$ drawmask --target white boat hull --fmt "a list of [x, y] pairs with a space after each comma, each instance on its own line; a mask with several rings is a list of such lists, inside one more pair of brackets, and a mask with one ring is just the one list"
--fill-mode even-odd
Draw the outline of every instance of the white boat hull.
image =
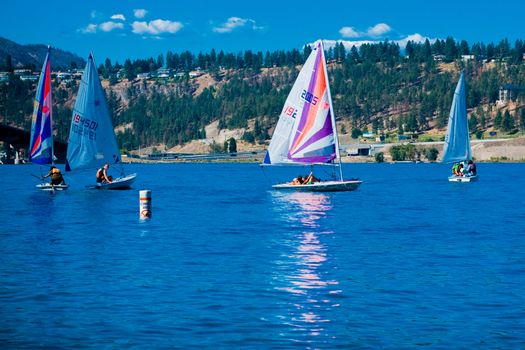
[[348, 191], [352, 191], [358, 188], [362, 181], [358, 180], [346, 180], [342, 181], [326, 181], [318, 182], [310, 184], [296, 185], [292, 185], [288, 183], [273, 185], [272, 188], [280, 190], [310, 191], [311, 192], [329, 192]]
[[448, 178], [449, 183], [450, 182], [473, 182], [477, 181], [479, 176], [478, 175], [472, 176], [457, 176], [453, 175]]
[[44, 183], [36, 185], [37, 188], [44, 191], [60, 191], [68, 189], [69, 185], [52, 185], [48, 183]]
[[110, 183], [98, 183], [92, 186], [87, 186], [90, 188], [97, 189], [116, 190], [129, 189], [137, 176], [137, 175], [138, 174], [134, 173], [120, 178], [115, 179]]

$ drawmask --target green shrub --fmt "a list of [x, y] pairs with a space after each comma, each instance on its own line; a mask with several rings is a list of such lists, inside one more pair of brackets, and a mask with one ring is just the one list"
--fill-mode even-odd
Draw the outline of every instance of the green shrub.
[[414, 144], [407, 144], [406, 145], [402, 145], [394, 146], [390, 149], [390, 153], [393, 161], [395, 161], [416, 160], [417, 158], [418, 153]]
[[425, 149], [425, 156], [429, 161], [433, 162], [437, 160], [437, 155], [438, 157], [439, 151], [434, 147], [430, 148]]

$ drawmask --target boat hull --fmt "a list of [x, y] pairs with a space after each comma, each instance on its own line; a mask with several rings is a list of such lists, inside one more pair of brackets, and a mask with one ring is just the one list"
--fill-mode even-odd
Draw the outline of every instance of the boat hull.
[[98, 184], [91, 186], [87, 186], [90, 188], [95, 189], [114, 190], [118, 190], [129, 189], [137, 176], [137, 175], [138, 174], [134, 173], [120, 178], [115, 179], [110, 183], [96, 183]]
[[472, 176], [457, 176], [453, 175], [454, 176], [450, 176], [448, 179], [449, 182], [473, 182], [477, 181], [479, 176], [478, 175]]
[[310, 184], [298, 185], [292, 185], [288, 183], [273, 185], [272, 187], [273, 189], [282, 190], [306, 191], [313, 192], [328, 192], [351, 191], [356, 190], [363, 181], [357, 180], [346, 180], [344, 181], [328, 181], [318, 182]]
[[36, 185], [37, 188], [44, 191], [60, 191], [68, 189], [69, 185], [52, 185], [48, 183], [44, 183]]

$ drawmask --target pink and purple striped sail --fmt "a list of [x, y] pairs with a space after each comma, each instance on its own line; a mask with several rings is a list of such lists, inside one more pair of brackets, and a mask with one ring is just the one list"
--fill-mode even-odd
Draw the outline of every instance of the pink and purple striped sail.
[[31, 133], [29, 151], [29, 157], [32, 162], [38, 164], [53, 164], [53, 145], [52, 122], [52, 105], [50, 61], [49, 56], [50, 54], [48, 50], [42, 69], [35, 98], [33, 115], [32, 120]]
[[322, 42], [317, 42], [301, 71], [287, 99], [272, 138], [264, 163], [269, 164], [298, 163], [329, 163], [338, 157], [334, 130], [334, 120], [331, 103]]

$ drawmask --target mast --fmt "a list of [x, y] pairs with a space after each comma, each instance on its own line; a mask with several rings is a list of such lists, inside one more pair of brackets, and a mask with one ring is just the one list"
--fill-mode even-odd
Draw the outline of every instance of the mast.
[[343, 180], [342, 164], [339, 149], [339, 143], [338, 139], [337, 128], [335, 120], [335, 111], [333, 107], [332, 99], [331, 95], [329, 77], [328, 77], [326, 60], [325, 57], [324, 48], [322, 40], [320, 40], [320, 46], [323, 63], [324, 75], [325, 75], [327, 91], [329, 100], [331, 115], [332, 126], [334, 134], [335, 145], [336, 151], [336, 158], [338, 159], [339, 165], [340, 181], [344, 181]]
[[54, 157], [55, 159], [54, 152], [54, 137], [53, 132], [52, 103], [53, 99], [52, 98], [52, 94], [51, 73], [51, 60], [50, 53], [51, 47], [52, 46], [48, 45], [48, 50], [47, 54], [48, 56], [49, 74], [48, 79], [49, 77], [49, 83], [50, 87], [49, 92], [49, 99], [50, 103], [49, 104], [50, 112], [49, 116], [51, 128], [51, 135], [52, 139], [51, 146], [51, 164], [54, 165]]

